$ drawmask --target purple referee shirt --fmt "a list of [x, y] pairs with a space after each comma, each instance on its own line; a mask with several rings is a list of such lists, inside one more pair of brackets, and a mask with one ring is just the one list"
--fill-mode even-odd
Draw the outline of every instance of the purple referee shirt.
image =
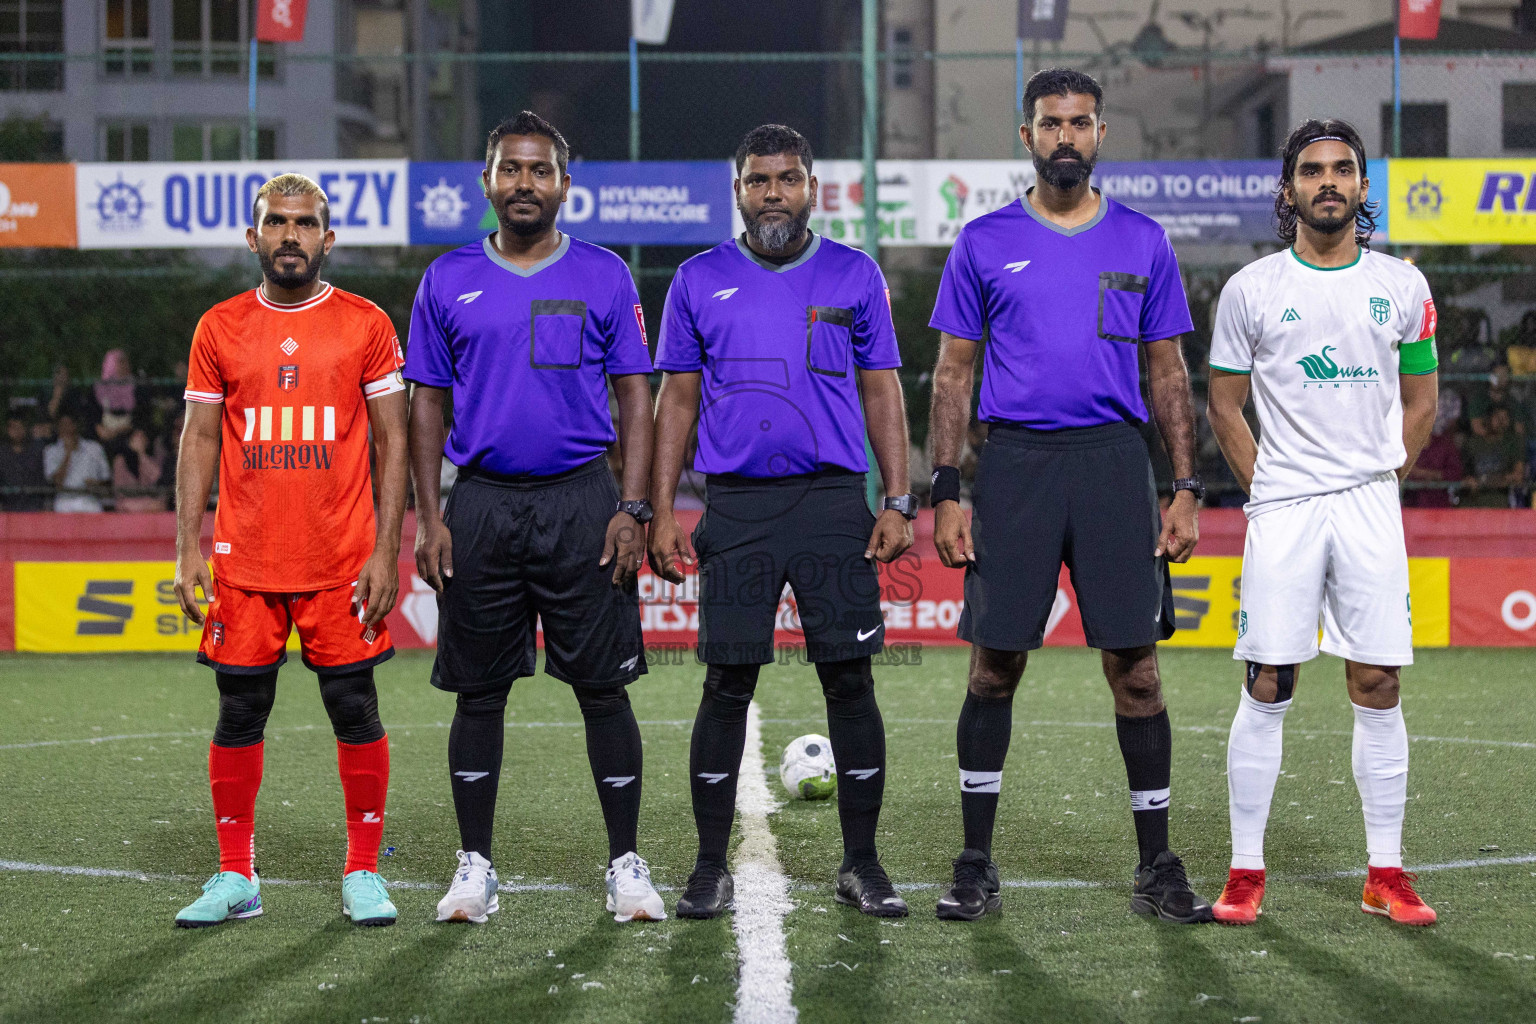
[[1067, 230], [1038, 215], [1025, 197], [970, 222], [961, 231], [946, 264], [930, 326], [960, 338], [986, 342], [979, 412], [980, 420], [1015, 423], [1041, 430], [1088, 427], [1120, 421], [1145, 421], [1148, 415], [1139, 388], [1138, 343], [1167, 339], [1193, 330], [1176, 258], [1163, 228], [1150, 218], [1101, 195], [1099, 211], [1088, 223]]
[[442, 255], [427, 268], [414, 301], [404, 375], [409, 381], [453, 391], [453, 423], [444, 452], [457, 466], [483, 469], [502, 475], [551, 475], [573, 469], [604, 453], [616, 437], [609, 405], [606, 375], [651, 373], [639, 297], [626, 264], [611, 251], [563, 235], [557, 252], [527, 270], [499, 256], [488, 238]]
[[657, 368], [670, 372], [702, 372], [702, 390], [695, 470], [707, 474], [728, 473], [757, 478], [786, 476], [837, 467], [856, 472], [867, 472], [864, 423], [856, 370], [899, 368], [900, 361], [886, 284], [878, 265], [864, 252], [814, 234], [805, 252], [781, 267], [754, 254], [742, 239], [731, 239], [686, 261], [678, 270], [669, 289], [657, 349]]

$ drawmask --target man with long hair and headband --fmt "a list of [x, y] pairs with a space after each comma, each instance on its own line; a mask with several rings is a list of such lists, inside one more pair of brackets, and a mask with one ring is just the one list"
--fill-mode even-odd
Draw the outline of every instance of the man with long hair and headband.
[[[1209, 418], [1226, 460], [1249, 495], [1236, 658], [1247, 666], [1227, 747], [1232, 854], [1229, 878], [1213, 913], [1223, 924], [1253, 924], [1265, 889], [1264, 836], [1282, 755], [1282, 724], [1297, 687], [1300, 665], [1323, 651], [1345, 660], [1345, 680], [1354, 715], [1352, 764], [1363, 807], [1369, 862], [1361, 909], [1405, 925], [1432, 925], [1437, 914], [1420, 899], [1403, 867], [1401, 836], [1405, 813], [1408, 743], [1399, 697], [1399, 670], [1413, 661], [1408, 567], [1398, 490], [1430, 435], [1437, 407], [1436, 312], [1427, 282], [1415, 266], [1369, 249], [1374, 223], [1364, 147], [1355, 128], [1339, 120], [1305, 120], [1286, 141], [1275, 210], [1286, 249], [1250, 264], [1230, 279], [1219, 300], [1210, 359]], [[1251, 389], [1262, 429], [1257, 442], [1241, 413]]]

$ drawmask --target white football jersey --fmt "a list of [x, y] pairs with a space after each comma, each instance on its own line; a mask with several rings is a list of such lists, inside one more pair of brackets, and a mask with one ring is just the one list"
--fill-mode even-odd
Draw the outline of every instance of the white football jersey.
[[1435, 310], [1427, 282], [1419, 269], [1395, 257], [1363, 249], [1355, 262], [1339, 268], [1320, 268], [1304, 262], [1289, 248], [1252, 263], [1230, 278], [1223, 290], [1216, 315], [1210, 359], [1211, 368], [1251, 375], [1251, 391], [1261, 426], [1257, 459], [1247, 510], [1249, 518], [1277, 506], [1358, 486], [1401, 467], [1405, 461], [1398, 373], [1427, 373], [1435, 370]]

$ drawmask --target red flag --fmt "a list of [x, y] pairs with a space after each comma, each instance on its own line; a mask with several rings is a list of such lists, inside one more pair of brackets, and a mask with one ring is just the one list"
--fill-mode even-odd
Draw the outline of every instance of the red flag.
[[1405, 39], [1434, 40], [1437, 36], [1439, 27], [1441, 8], [1441, 0], [1400, 0], [1399, 15], [1399, 37]]
[[257, 37], [258, 41], [281, 42], [302, 42], [308, 0], [258, 0]]

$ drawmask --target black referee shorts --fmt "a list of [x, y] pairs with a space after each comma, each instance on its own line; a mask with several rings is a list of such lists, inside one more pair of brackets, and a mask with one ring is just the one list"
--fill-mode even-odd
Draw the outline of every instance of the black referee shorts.
[[1154, 556], [1161, 525], [1148, 450], [1139, 432], [1129, 423], [1044, 432], [1010, 424], [993, 424], [980, 456], [973, 496], [972, 529], [976, 561], [966, 569], [964, 605], [957, 636], [973, 644], [995, 650], [1028, 651], [1042, 646], [1063, 562], [1069, 568], [1089, 647], [1108, 650], [1136, 648], [1167, 639], [1174, 631], [1173, 597], [1166, 559]]
[[432, 684], [447, 691], [466, 692], [505, 685], [535, 672], [535, 617], [542, 625], [547, 673], [574, 686], [604, 688], [627, 685], [646, 672], [636, 580], [618, 588], [612, 584], [613, 565], [599, 566], [604, 539], [619, 493], [603, 456], [575, 469], [545, 478], [504, 478], [465, 470], [451, 492], [444, 518], [452, 536], [452, 572], [438, 598], [439, 624]]
[[707, 664], [765, 664], [774, 660], [775, 613], [786, 582], [794, 592], [808, 657], [813, 662], [835, 662], [875, 655], [882, 649], [884, 635], [878, 576], [873, 564], [863, 557], [876, 520], [865, 499], [865, 474], [830, 472], [761, 479], [716, 475], [707, 478], [706, 510], [692, 536], [700, 571], [699, 660]]

